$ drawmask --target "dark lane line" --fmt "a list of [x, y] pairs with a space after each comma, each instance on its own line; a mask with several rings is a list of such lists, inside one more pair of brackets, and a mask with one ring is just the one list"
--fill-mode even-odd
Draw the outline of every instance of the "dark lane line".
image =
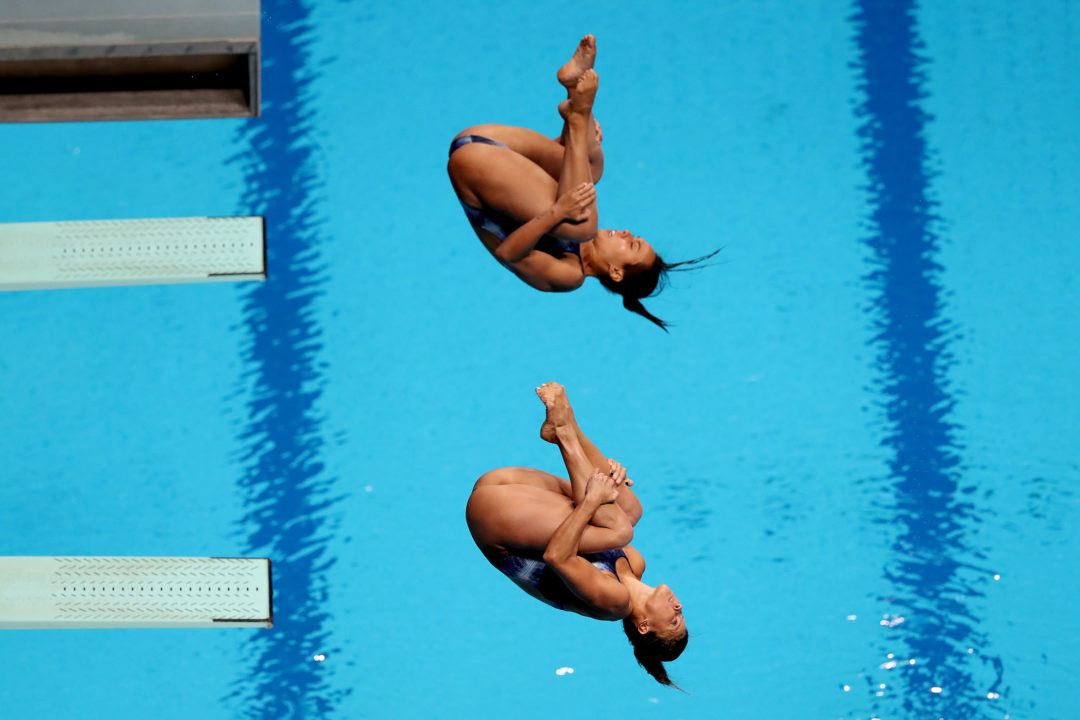
[[245, 407], [246, 421], [240, 429], [243, 473], [238, 482], [245, 499], [245, 514], [240, 523], [247, 554], [269, 556], [273, 561], [275, 628], [255, 634], [250, 641], [251, 665], [241, 672], [227, 701], [248, 718], [332, 717], [347, 691], [334, 689], [329, 664], [314, 660], [319, 652], [332, 656], [330, 618], [325, 608], [330, 590], [325, 572], [335, 563], [327, 549], [333, 531], [327, 514], [338, 500], [321, 458], [326, 440], [319, 407], [326, 382], [321, 370], [322, 330], [315, 315], [325, 277], [320, 251], [323, 230], [322, 183], [316, 167], [311, 85], [317, 78], [309, 48], [315, 33], [307, 3], [296, 0], [263, 0], [262, 34], [263, 70], [262, 117], [243, 123], [236, 141], [244, 149], [231, 159], [244, 169], [243, 212], [266, 216], [268, 281], [243, 292], [243, 390], [249, 392]]
[[[987, 693], [1003, 693], [1001, 659], [987, 655], [988, 640], [979, 626], [978, 602], [991, 578], [973, 541], [979, 521], [972, 485], [966, 484], [957, 436], [960, 430], [952, 414], [956, 402], [947, 376], [953, 360], [948, 346], [956, 331], [943, 313], [936, 207], [930, 186], [934, 176], [925, 134], [929, 118], [920, 105], [925, 95], [925, 62], [916, 24], [916, 4], [908, 0], [863, 0], [857, 3], [852, 17], [858, 53], [856, 64], [861, 92], [857, 102], [862, 162], [867, 175], [869, 272], [864, 279], [873, 299], [869, 306], [878, 372], [878, 387], [886, 419], [882, 444], [891, 451], [887, 484], [891, 500], [874, 509], [875, 520], [891, 539], [892, 556], [884, 572], [891, 594], [878, 600], [891, 611], [884, 621], [880, 666], [867, 672], [870, 708], [880, 717], [959, 718], [1003, 717], [1006, 700], [988, 700]], [[889, 652], [894, 653], [897, 667], [887, 668]]]

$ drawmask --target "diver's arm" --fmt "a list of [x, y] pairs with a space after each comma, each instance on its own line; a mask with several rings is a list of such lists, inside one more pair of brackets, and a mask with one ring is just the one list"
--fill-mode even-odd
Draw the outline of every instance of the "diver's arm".
[[501, 261], [512, 263], [520, 261], [530, 254], [539, 240], [557, 224], [561, 221], [553, 206], [548, 210], [532, 219], [512, 232], [495, 250], [496, 257]]
[[578, 503], [567, 517], [556, 530], [549, 541], [543, 555], [544, 562], [554, 566], [566, 561], [573, 557], [577, 556], [582, 534], [596, 512], [603, 505], [595, 499]]
[[540, 251], [533, 251], [520, 261], [507, 265], [519, 278], [532, 287], [543, 292], [569, 292], [581, 287], [586, 278], [580, 260], [575, 256], [565, 256], [558, 258]]
[[600, 571], [589, 562], [577, 554], [582, 533], [597, 510], [604, 505], [614, 501], [617, 491], [611, 478], [598, 472], [590, 480], [589, 489], [583, 501], [579, 503], [554, 533], [543, 555], [543, 559], [560, 577], [574, 594], [595, 609], [615, 617], [624, 617], [629, 605], [629, 594], [618, 580]]
[[[596, 469], [588, 479], [583, 497], [575, 503], [575, 507], [554, 533], [548, 543], [544, 552], [544, 561], [554, 566], [578, 555], [581, 538], [584, 531], [601, 508], [614, 502], [619, 492], [614, 480], [600, 471]], [[629, 528], [631, 536], [625, 545], [632, 539], [632, 528]]]
[[582, 183], [576, 188], [557, 199], [548, 210], [533, 218], [512, 232], [495, 250], [496, 257], [505, 262], [514, 263], [527, 257], [541, 238], [564, 220], [579, 221], [587, 219], [590, 207], [595, 203], [596, 194], [595, 187], [590, 183]]
[[568, 560], [555, 564], [548, 564], [572, 592], [604, 619], [616, 620], [626, 617], [630, 610], [629, 593], [624, 585], [615, 577], [598, 569], [583, 557], [575, 556]]

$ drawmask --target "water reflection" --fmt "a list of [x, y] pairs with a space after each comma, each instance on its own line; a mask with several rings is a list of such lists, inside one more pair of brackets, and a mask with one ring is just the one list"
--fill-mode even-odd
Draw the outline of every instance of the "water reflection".
[[244, 214], [263, 214], [267, 220], [269, 281], [243, 292], [244, 371], [247, 388], [246, 423], [241, 430], [243, 473], [239, 483], [245, 495], [245, 515], [242, 522], [247, 554], [271, 556], [274, 563], [275, 629], [254, 634], [250, 641], [253, 666], [237, 680], [230, 698], [247, 718], [331, 717], [346, 691], [335, 690], [328, 673], [334, 653], [325, 606], [328, 594], [326, 571], [334, 562], [327, 549], [332, 529], [328, 523], [328, 510], [337, 500], [321, 459], [325, 439], [318, 407], [324, 387], [319, 357], [323, 341], [314, 309], [325, 279], [319, 251], [322, 222], [311, 118], [311, 85], [315, 78], [309, 48], [314, 33], [307, 4], [296, 0], [263, 0], [263, 117], [243, 124], [237, 144], [248, 148], [232, 159], [243, 166], [245, 178]]
[[885, 423], [882, 443], [891, 450], [889, 485], [891, 502], [877, 508], [883, 530], [892, 540], [893, 558], [884, 571], [891, 593], [882, 599], [880, 656], [865, 673], [869, 708], [879, 717], [957, 718], [1004, 717], [1006, 701], [992, 696], [1003, 693], [1001, 660], [988, 655], [988, 641], [979, 627], [978, 599], [994, 580], [972, 538], [979, 520], [971, 485], [965, 485], [947, 371], [952, 362], [948, 345], [955, 331], [942, 314], [942, 292], [938, 279], [935, 203], [929, 192], [932, 175], [925, 137], [926, 113], [919, 107], [924, 95], [924, 65], [912, 1], [862, 0], [854, 12], [861, 96], [858, 108], [863, 163], [868, 176], [870, 272], [866, 279], [873, 298], [872, 310]]

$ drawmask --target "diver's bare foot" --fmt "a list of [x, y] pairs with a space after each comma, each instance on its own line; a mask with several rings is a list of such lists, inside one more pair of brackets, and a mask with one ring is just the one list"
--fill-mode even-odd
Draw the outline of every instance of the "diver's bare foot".
[[572, 426], [573, 422], [573, 415], [563, 386], [554, 382], [548, 382], [537, 388], [536, 393], [545, 406], [547, 413], [540, 431], [541, 438], [548, 442], [557, 443], [557, 429]]
[[549, 419], [545, 418], [540, 430], [540, 437], [545, 441], [553, 444], [557, 444], [557, 434], [555, 426]]
[[590, 69], [583, 72], [569, 98], [570, 103], [568, 121], [572, 120], [575, 115], [586, 118], [591, 114], [599, 83], [598, 75], [594, 70]]
[[589, 34], [583, 37], [569, 60], [557, 72], [557, 81], [569, 90], [574, 88], [582, 73], [587, 70], [593, 68], [596, 55], [596, 40], [593, 35]]

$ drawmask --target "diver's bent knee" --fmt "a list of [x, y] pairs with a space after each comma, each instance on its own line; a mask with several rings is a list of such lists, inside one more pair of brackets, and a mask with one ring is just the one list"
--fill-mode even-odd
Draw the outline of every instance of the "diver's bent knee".
[[512, 478], [513, 472], [516, 468], [508, 467], [501, 467], [489, 471], [480, 476], [474, 485], [474, 490], [482, 486], [507, 484]]
[[564, 222], [553, 234], [560, 239], [579, 244], [588, 242], [594, 239], [597, 233], [597, 225], [594, 219], [578, 224], [573, 224]]

